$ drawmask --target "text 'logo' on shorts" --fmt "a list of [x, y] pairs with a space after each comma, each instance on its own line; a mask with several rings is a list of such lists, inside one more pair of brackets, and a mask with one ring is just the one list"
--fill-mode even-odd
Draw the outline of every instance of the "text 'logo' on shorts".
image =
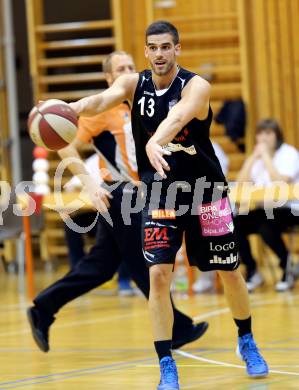
[[219, 244], [213, 245], [212, 241], [211, 243], [210, 241], [210, 250], [216, 252], [232, 250], [235, 248], [235, 243], [233, 240], [232, 242], [221, 245]]
[[210, 264], [229, 264], [236, 263], [238, 260], [238, 255], [236, 255], [234, 256], [231, 252], [230, 256], [228, 256], [225, 258], [224, 259], [216, 255], [214, 255], [212, 259], [209, 260]]

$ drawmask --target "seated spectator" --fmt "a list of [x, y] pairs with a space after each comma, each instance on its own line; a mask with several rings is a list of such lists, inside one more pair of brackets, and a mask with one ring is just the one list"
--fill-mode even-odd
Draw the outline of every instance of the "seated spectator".
[[[258, 272], [257, 263], [252, 254], [248, 237], [251, 234], [259, 234], [263, 240], [272, 250], [277, 255], [282, 273], [281, 280], [277, 283], [275, 287], [277, 291], [285, 291], [291, 289], [294, 283], [294, 278], [290, 271], [290, 264], [288, 264], [289, 254], [282, 237], [282, 232], [288, 227], [293, 224], [298, 224], [298, 219], [296, 211], [299, 203], [291, 202], [282, 207], [273, 209], [274, 219], [267, 218], [268, 213], [267, 209], [273, 208], [273, 206], [264, 204], [250, 211], [248, 215], [237, 215], [235, 219], [235, 230], [239, 239], [240, 253], [241, 258], [246, 267], [248, 290], [252, 291], [259, 286], [263, 284], [263, 276]], [[256, 144], [252, 153], [245, 161], [238, 176], [238, 182], [251, 182], [256, 185], [268, 186], [277, 181], [283, 181], [289, 183], [299, 182], [299, 156], [298, 152], [294, 147], [283, 142], [283, 135], [278, 123], [272, 119], [266, 119], [261, 121], [257, 124], [256, 139]]]
[[[209, 271], [207, 272], [203, 272], [195, 282], [192, 287], [194, 292], [199, 293], [205, 292], [210, 290], [213, 289], [214, 285], [215, 278], [216, 272], [214, 271]], [[212, 142], [213, 147], [216, 155], [220, 163], [222, 170], [225, 176], [227, 174], [228, 170], [229, 161], [227, 156], [219, 144]]]

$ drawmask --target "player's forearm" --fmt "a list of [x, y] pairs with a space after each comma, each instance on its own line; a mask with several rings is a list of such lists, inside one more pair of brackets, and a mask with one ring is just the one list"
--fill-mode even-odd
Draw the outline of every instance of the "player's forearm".
[[93, 116], [98, 114], [104, 111], [106, 109], [105, 108], [103, 104], [103, 99], [100, 93], [96, 95], [94, 95], [86, 97], [81, 99], [76, 102], [69, 103], [69, 104], [74, 111], [75, 111], [78, 116]]
[[183, 128], [184, 124], [179, 116], [180, 115], [171, 115], [166, 118], [166, 119], [162, 121], [158, 128], [152, 137], [152, 141], [156, 142], [160, 145], [163, 146], [171, 142], [180, 131]]
[[67, 164], [67, 168], [70, 170], [73, 175], [78, 177], [83, 185], [85, 185], [89, 176], [89, 174], [85, 167], [84, 163], [80, 155], [75, 147], [71, 145], [69, 145], [69, 146], [58, 151], [58, 153], [61, 159], [62, 160]]
[[201, 79], [200, 82], [196, 79], [182, 98], [169, 112], [166, 118], [160, 124], [152, 138], [157, 143], [162, 146], [172, 141], [176, 136], [193, 118], [197, 118], [198, 116], [208, 112], [209, 107], [210, 85], [204, 81], [204, 84]]
[[86, 97], [75, 102], [70, 103], [70, 107], [76, 112], [78, 116], [94, 116], [116, 106], [125, 100], [132, 100], [138, 79], [138, 74], [134, 75], [121, 75], [118, 79], [114, 81], [113, 85], [104, 91], [98, 94]]

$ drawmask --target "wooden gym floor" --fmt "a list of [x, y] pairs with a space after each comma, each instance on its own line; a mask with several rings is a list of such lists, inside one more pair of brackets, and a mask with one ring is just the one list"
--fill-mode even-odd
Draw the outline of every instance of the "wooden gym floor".
[[[24, 388], [28, 389], [125, 390], [155, 390], [158, 382], [158, 371], [157, 360], [153, 350], [146, 303], [142, 296], [122, 298], [96, 290], [66, 306], [59, 314], [57, 319], [51, 330], [51, 351], [45, 355], [37, 349], [31, 337], [25, 314], [28, 301], [22, 294], [17, 293], [17, 277], [12, 275], [1, 274], [0, 280], [1, 284], [0, 349], [0, 389]], [[178, 307], [198, 320], [207, 320], [211, 325], [203, 338], [174, 354], [177, 360], [181, 381], [181, 389], [230, 389], [237, 390], [299, 389], [299, 283], [291, 293], [276, 294], [270, 285], [251, 295], [254, 319], [254, 329], [256, 338], [272, 371], [267, 379], [252, 380], [247, 378], [243, 365], [235, 355], [236, 332], [224, 299], [223, 295], [207, 294], [190, 298], [176, 297]], [[58, 274], [50, 276], [42, 273], [36, 276], [38, 283], [37, 290], [41, 289], [57, 278]]]

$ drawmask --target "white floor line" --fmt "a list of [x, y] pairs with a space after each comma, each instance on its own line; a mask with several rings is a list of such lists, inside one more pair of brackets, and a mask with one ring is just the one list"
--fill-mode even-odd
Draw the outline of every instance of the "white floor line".
[[202, 361], [200, 362], [204, 362], [216, 365], [220, 365], [228, 367], [232, 367], [242, 369], [246, 368], [245, 367], [244, 365], [238, 365], [230, 363], [227, 363], [210, 359], [205, 358], [191, 354], [192, 353], [185, 352], [181, 350], [174, 350], [175, 353], [182, 356], [192, 359]]
[[[173, 351], [179, 355], [192, 359], [216, 365], [219, 365], [227, 367], [232, 367], [240, 369], [245, 369], [245, 366], [241, 365], [231, 364], [233, 363], [227, 363], [210, 359], [208, 359], [198, 356], [179, 350], [177, 350]], [[270, 369], [269, 372], [278, 374], [295, 376], [299, 376], [299, 373], [294, 372], [284, 371], [274, 370]]]
[[[244, 370], [245, 366], [228, 363], [223, 362], [204, 358], [185, 352], [181, 350], [175, 350], [176, 353], [182, 356], [192, 359], [216, 365], [219, 365], [227, 367], [232, 367], [240, 369], [240, 368]], [[222, 314], [230, 313], [230, 309], [228, 307], [224, 308], [204, 313], [193, 318], [194, 321], [197, 322]], [[278, 298], [272, 299], [260, 300], [256, 300], [251, 302], [251, 307], [257, 307], [261, 306], [266, 305], [276, 304], [285, 300], [285, 297], [281, 296], [276, 297]], [[299, 376], [299, 373], [286, 371], [272, 370], [271, 368], [270, 373], [274, 373], [278, 374], [294, 376]], [[292, 295], [292, 300], [298, 299], [299, 295]]]
[[[186, 368], [184, 367], [191, 368], [197, 368], [201, 367], [208, 368], [214, 368], [213, 366], [207, 363], [208, 364], [180, 364], [176, 362], [176, 366], [179, 368]], [[159, 364], [150, 364], [152, 365], [146, 364], [140, 364], [135, 366], [138, 368], [158, 368], [159, 366]]]
[[201, 314], [197, 316], [193, 317], [193, 321], [195, 322], [199, 322], [206, 319], [217, 316], [220, 314], [223, 314], [230, 313], [230, 309], [226, 307], [226, 308], [219, 309], [205, 313]]
[[[230, 313], [230, 309], [227, 307], [219, 309], [213, 311], [207, 312], [194, 317], [193, 318], [194, 322], [198, 322], [209, 318], [214, 317], [220, 314], [223, 314]], [[280, 302], [283, 303], [282, 297], [278, 297], [274, 299], [273, 298], [264, 300], [251, 302], [251, 307], [256, 307], [265, 305], [269, 305], [276, 304]], [[292, 295], [292, 299], [294, 300], [298, 299], [299, 295]]]
[[[181, 364], [177, 362], [176, 362], [177, 367], [185, 368], [183, 367], [196, 368], [200, 367], [209, 368], [214, 368], [213, 365], [210, 364], [210, 362], [206, 362], [206, 364]], [[139, 364], [135, 366], [137, 367], [148, 368], [155, 368], [159, 367], [159, 364]], [[287, 367], [288, 368], [298, 368], [299, 366], [299, 365], [273, 365], [270, 367], [275, 368], [283, 368]], [[245, 366], [242, 366], [242, 368], [245, 368]], [[179, 351], [175, 350], [176, 353]]]

